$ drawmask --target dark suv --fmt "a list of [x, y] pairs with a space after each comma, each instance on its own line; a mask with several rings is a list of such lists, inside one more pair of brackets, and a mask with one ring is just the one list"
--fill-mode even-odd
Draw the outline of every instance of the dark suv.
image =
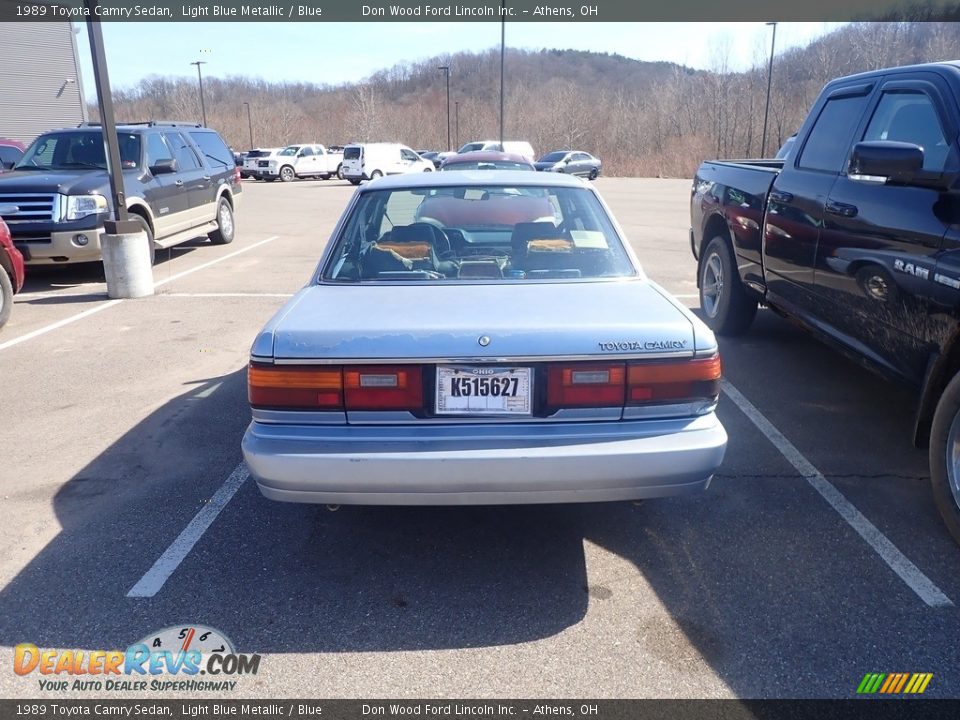
[[[196, 124], [149, 122], [117, 125], [126, 204], [132, 219], [140, 222], [149, 239], [152, 258], [156, 248], [164, 248], [206, 235], [216, 244], [231, 243], [235, 233], [234, 212], [242, 191], [239, 172], [229, 148], [217, 132]], [[103, 133], [99, 125], [84, 124], [79, 127], [48, 132], [34, 140], [12, 172], [0, 176], [0, 205], [16, 245], [28, 263], [45, 264], [101, 260], [100, 238], [103, 221], [110, 217], [111, 205]]]

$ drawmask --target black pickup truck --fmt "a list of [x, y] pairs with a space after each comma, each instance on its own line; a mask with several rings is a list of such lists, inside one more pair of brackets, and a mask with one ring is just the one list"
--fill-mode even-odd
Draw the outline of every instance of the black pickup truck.
[[698, 170], [692, 188], [690, 242], [697, 264], [701, 306], [708, 324], [719, 334], [736, 334], [747, 330], [760, 303], [793, 320], [865, 365], [919, 390], [914, 442], [928, 448], [935, 501], [953, 536], [960, 542], [960, 147], [960, 63], [939, 63], [876, 71], [834, 80], [825, 87], [799, 131], [785, 159], [705, 162]]

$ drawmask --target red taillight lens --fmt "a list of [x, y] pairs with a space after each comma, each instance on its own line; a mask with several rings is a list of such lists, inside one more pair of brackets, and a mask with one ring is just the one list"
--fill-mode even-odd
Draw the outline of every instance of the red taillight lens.
[[716, 398], [719, 394], [721, 373], [721, 363], [719, 355], [706, 359], [684, 360], [661, 362], [630, 363], [627, 368], [627, 405], [687, 400]]
[[352, 366], [344, 368], [344, 380], [345, 402], [347, 410], [411, 410], [420, 409], [423, 405], [422, 380], [422, 368], [418, 366], [400, 366]]
[[340, 367], [285, 366], [281, 365], [262, 365], [250, 363], [248, 370], [248, 395], [251, 406], [262, 408], [290, 408], [343, 410], [342, 371]]
[[242, 179], [241, 172], [238, 165], [235, 169], [233, 177], [233, 184], [240, 184]]
[[548, 367], [547, 387], [548, 405], [552, 408], [577, 407], [620, 407], [624, 404], [625, 368], [624, 363], [612, 364], [597, 364], [575, 363]]

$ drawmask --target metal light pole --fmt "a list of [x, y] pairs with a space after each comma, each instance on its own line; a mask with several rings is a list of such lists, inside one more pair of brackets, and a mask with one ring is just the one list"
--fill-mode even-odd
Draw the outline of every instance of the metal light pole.
[[249, 137], [250, 143], [250, 149], [254, 148], [253, 140], [252, 125], [250, 105], [249, 101], [242, 104], [245, 105], [247, 110], [248, 120]]
[[458, 147], [460, 146], [459, 139], [459, 101], [455, 101], [455, 141]]
[[447, 139], [448, 151], [452, 150], [451, 145], [451, 134], [450, 111], [450, 90], [449, 85], [450, 67], [445, 65], [446, 66], [439, 66], [438, 69], [445, 72], [446, 80], [446, 103], [447, 125]]
[[501, 0], [501, 48], [500, 71], [500, 85], [499, 140], [502, 149], [504, 138], [504, 95], [505, 91], [504, 80], [505, 39], [505, 21], [506, 15], [505, 0]]
[[194, 65], [197, 67], [201, 108], [202, 113], [203, 125], [206, 126], [207, 124], [205, 109], [203, 90], [201, 68], [201, 64], [208, 64], [204, 61], [194, 61], [189, 64]]
[[[123, 180], [114, 112], [101, 25], [99, 20], [87, 20], [87, 28], [92, 56], [93, 73], [97, 92], [98, 105], [108, 165], [110, 190], [113, 207], [114, 219], [117, 224], [128, 221]], [[98, 17], [99, 0], [84, 0], [84, 5], [90, 17]], [[112, 220], [108, 226], [105, 222], [105, 230], [111, 234], [138, 231], [139, 227], [132, 230], [126, 227], [117, 227]]]
[[762, 139], [761, 153], [761, 157], [766, 157], [766, 147], [769, 111], [771, 90], [772, 74], [777, 22], [767, 22], [766, 25], [773, 28], [768, 70], [768, 79]]

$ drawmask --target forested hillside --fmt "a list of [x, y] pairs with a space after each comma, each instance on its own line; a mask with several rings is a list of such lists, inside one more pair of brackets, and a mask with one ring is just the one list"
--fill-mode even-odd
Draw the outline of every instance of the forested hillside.
[[[585, 149], [603, 158], [607, 175], [690, 176], [702, 158], [749, 157], [760, 153], [766, 85], [766, 58], [759, 53], [757, 68], [746, 72], [728, 71], [729, 46], [711, 48], [712, 69], [697, 71], [670, 63], [641, 62], [616, 55], [561, 50], [537, 51], [507, 50], [506, 137], [529, 140], [539, 153], [559, 148]], [[272, 147], [298, 141], [342, 144], [352, 141], [398, 141], [419, 149], [446, 149], [446, 99], [444, 78], [437, 65], [450, 65], [451, 115], [459, 101], [459, 142], [498, 137], [499, 49], [483, 53], [443, 55], [421, 62], [396, 65], [355, 84], [328, 86], [318, 72], [317, 84], [269, 82], [238, 77], [203, 81], [208, 121], [237, 149], [249, 146], [245, 101], [251, 104], [255, 145]], [[777, 54], [774, 68], [767, 149], [769, 155], [796, 129], [823, 85], [836, 76], [882, 67], [960, 57], [960, 23], [935, 23], [862, 23], [845, 26], [805, 47]], [[118, 119], [199, 119], [200, 113], [196, 81], [153, 77], [133, 88], [114, 91]]]

